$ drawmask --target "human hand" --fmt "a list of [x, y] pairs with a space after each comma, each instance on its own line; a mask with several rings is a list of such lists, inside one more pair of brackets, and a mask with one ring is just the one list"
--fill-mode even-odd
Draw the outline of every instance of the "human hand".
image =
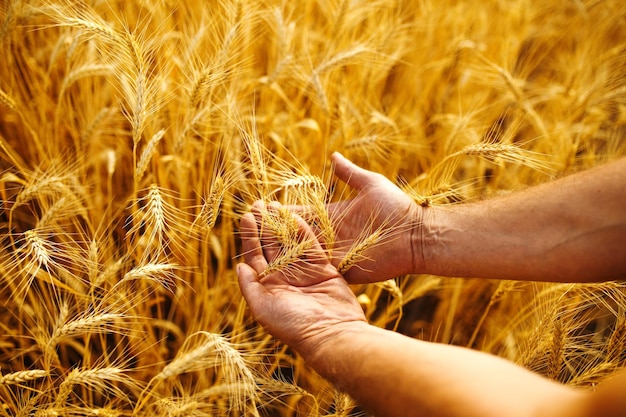
[[[314, 355], [320, 345], [346, 327], [356, 322], [366, 323], [364, 314], [354, 294], [345, 280], [331, 263], [308, 224], [299, 215], [290, 213], [295, 229], [290, 242], [280, 242], [277, 231], [272, 231], [271, 222], [285, 213], [278, 203], [265, 204], [258, 202], [252, 206], [252, 212], [243, 215], [240, 225], [244, 263], [240, 263], [237, 267], [240, 288], [256, 320], [271, 334], [296, 350], [306, 358]], [[305, 248], [300, 255], [283, 264], [280, 259], [286, 255], [285, 246], [290, 250]], [[282, 218], [282, 222], [289, 223], [289, 219]]]
[[350, 200], [330, 204], [328, 208], [330, 218], [335, 227], [335, 245], [332, 255], [334, 264], [340, 266], [343, 259], [350, 253], [351, 245], [366, 233], [381, 231], [379, 240], [360, 255], [357, 263], [342, 274], [351, 283], [366, 283], [386, 280], [397, 276], [421, 271], [424, 267], [420, 235], [425, 210], [417, 204], [406, 194], [383, 175], [366, 170], [356, 165], [338, 153], [331, 156], [336, 176], [358, 192], [357, 196]]

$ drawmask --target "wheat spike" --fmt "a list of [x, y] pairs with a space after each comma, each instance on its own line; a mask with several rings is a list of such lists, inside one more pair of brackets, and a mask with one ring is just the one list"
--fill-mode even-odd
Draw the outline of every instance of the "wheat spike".
[[258, 278], [261, 279], [272, 273], [278, 272], [289, 273], [297, 279], [293, 271], [289, 271], [289, 267], [291, 266], [296, 262], [300, 261], [302, 256], [311, 248], [313, 244], [312, 240], [304, 240], [300, 242], [293, 242], [282, 245], [277, 257], [269, 262], [265, 270], [260, 273]]
[[66, 193], [68, 188], [65, 182], [65, 178], [53, 176], [39, 176], [35, 175], [36, 181], [23, 188], [18, 195], [15, 201], [15, 206], [18, 206], [36, 198], [40, 198], [47, 195], [55, 195], [59, 194], [62, 195]]
[[558, 318], [554, 322], [553, 326], [552, 341], [550, 351], [548, 358], [547, 372], [547, 376], [552, 379], [558, 381], [560, 376], [563, 363], [565, 340], [565, 336], [562, 321], [562, 319]]
[[56, 220], [59, 215], [63, 215], [69, 204], [68, 198], [64, 196], [55, 201], [53, 205], [48, 208], [38, 220], [34, 230], [41, 230], [50, 224], [54, 220]]
[[18, 106], [17, 105], [15, 101], [10, 95], [5, 92], [1, 90], [0, 91], [0, 102], [10, 109], [14, 109]]
[[125, 318], [125, 315], [118, 313], [103, 313], [101, 314], [94, 314], [90, 316], [82, 317], [65, 323], [56, 329], [51, 338], [51, 343], [56, 344], [65, 339], [78, 335], [95, 332], [103, 332], [109, 329], [115, 328], [109, 323], [113, 322], [117, 322]]
[[516, 282], [510, 281], [503, 281], [505, 280], [499, 282], [497, 288], [491, 296], [488, 304], [484, 310], [480, 318], [475, 327], [473, 332], [467, 345], [468, 347], [472, 347], [484, 322], [492, 307], [501, 300], [503, 296], [514, 288]]
[[176, 276], [175, 272], [179, 267], [170, 263], [149, 263], [144, 265], [136, 267], [125, 273], [122, 280], [115, 285], [118, 286], [126, 282], [137, 280], [146, 280], [155, 282], [167, 289], [172, 290], [175, 284], [180, 279]]
[[222, 336], [207, 332], [198, 332], [200, 336], [204, 337], [205, 341], [190, 351], [179, 353], [175, 359], [163, 368], [161, 372], [155, 377], [155, 381], [160, 381], [171, 378], [181, 374], [216, 367], [221, 367], [227, 381], [235, 387], [234, 395], [231, 399], [236, 409], [240, 411], [245, 409], [244, 405], [246, 401], [256, 402], [255, 378], [240, 352]]
[[626, 319], [622, 318], [616, 321], [615, 327], [606, 345], [606, 357], [608, 361], [619, 362], [620, 359], [626, 357]]
[[65, 405], [73, 390], [74, 386], [78, 385], [85, 386], [100, 392], [111, 391], [120, 396], [120, 398], [124, 398], [125, 396], [122, 390], [111, 383], [126, 383], [130, 381], [125, 374], [125, 370], [118, 367], [104, 367], [93, 369], [75, 369], [70, 372], [59, 386], [55, 401], [55, 408], [59, 409]]
[[114, 69], [112, 65], [108, 64], [89, 64], [78, 67], [69, 73], [64, 79], [59, 93], [59, 97], [63, 97], [70, 86], [79, 80], [84, 78], [88, 78], [100, 76], [106, 76], [110, 74]]
[[28, 370], [26, 371], [19, 371], [11, 373], [5, 374], [0, 374], [0, 385], [14, 385], [26, 383], [26, 382], [46, 377], [49, 375], [49, 372], [44, 370]]
[[379, 242], [383, 233], [382, 229], [378, 229], [364, 238], [357, 240], [350, 248], [346, 254], [339, 263], [337, 267], [340, 274], [345, 274], [350, 269], [366, 258], [363, 254], [369, 248], [370, 248]]
[[24, 236], [28, 247], [29, 247], [28, 251], [34, 258], [37, 263], [38, 267], [47, 269], [52, 262], [51, 258], [50, 253], [44, 240], [38, 233], [36, 230], [32, 229], [24, 232]]
[[152, 157], [156, 151], [158, 144], [165, 135], [165, 129], [162, 129], [155, 133], [145, 147], [137, 164], [135, 172], [135, 178], [138, 182], [143, 176]]
[[262, 234], [268, 233], [275, 237], [281, 245], [290, 245], [297, 241], [297, 235], [299, 227], [297, 221], [289, 210], [282, 205], [275, 210], [266, 210], [263, 215], [262, 228]]
[[123, 38], [107, 24], [99, 19], [96, 19], [94, 15], [90, 15], [88, 19], [81, 16], [77, 17], [64, 13], [61, 9], [56, 17], [60, 19], [60, 23], [69, 26], [78, 28], [84, 30], [86, 33], [100, 37], [114, 44], [123, 44]]
[[212, 230], [218, 218], [220, 207], [224, 197], [226, 187], [224, 177], [219, 175], [214, 178], [208, 197], [203, 203], [199, 217], [202, 219], [203, 223], [207, 230]]
[[348, 417], [355, 405], [351, 397], [345, 393], [337, 390], [335, 390], [334, 403], [333, 401], [334, 407], [334, 412], [333, 417]]

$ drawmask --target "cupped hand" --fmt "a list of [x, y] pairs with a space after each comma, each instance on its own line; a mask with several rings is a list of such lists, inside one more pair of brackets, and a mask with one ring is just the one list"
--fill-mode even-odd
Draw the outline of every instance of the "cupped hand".
[[345, 280], [331, 263], [308, 224], [296, 214], [292, 214], [297, 224], [297, 243], [305, 243], [306, 250], [300, 257], [280, 267], [272, 266], [277, 264], [276, 260], [284, 254], [284, 246], [264, 225], [262, 216], [270, 216], [281, 207], [276, 202], [268, 205], [258, 202], [253, 205], [252, 212], [244, 215], [240, 223], [240, 228], [244, 261], [237, 266], [237, 273], [241, 290], [254, 318], [271, 334], [307, 357], [315, 354], [316, 349], [344, 326], [356, 322], [366, 322], [365, 316], [354, 294]]
[[351, 244], [365, 234], [381, 230], [381, 239], [363, 253], [358, 263], [343, 273], [345, 277], [350, 283], [364, 283], [381, 281], [406, 274], [420, 272], [424, 265], [420, 234], [425, 210], [413, 201], [410, 197], [383, 175], [366, 170], [356, 165], [338, 153], [333, 153], [332, 158], [335, 175], [358, 193], [353, 199], [330, 204], [328, 209], [331, 220], [335, 226], [335, 247], [332, 254], [333, 264], [338, 265], [350, 250]]

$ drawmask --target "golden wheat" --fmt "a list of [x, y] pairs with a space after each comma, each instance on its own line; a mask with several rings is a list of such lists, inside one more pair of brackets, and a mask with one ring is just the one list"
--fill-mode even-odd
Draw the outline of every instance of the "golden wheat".
[[[329, 203], [348, 200], [354, 195], [347, 185], [331, 177], [330, 154], [337, 150], [362, 166], [385, 175], [422, 206], [456, 204], [510, 192], [626, 155], [625, 2], [612, 0], [601, 3], [524, 0], [503, 9], [499, 1], [442, 1], [435, 6], [396, 0], [360, 2], [285, 1], [189, 2], [74, 2], [67, 0], [8, 0], [0, 6], [0, 52], [6, 59], [0, 70], [0, 171], [0, 414], [13, 416], [104, 415], [164, 416], [169, 415], [360, 415], [361, 410], [253, 321], [239, 291], [234, 266], [240, 259], [239, 218], [256, 200], [281, 202], [285, 208], [263, 210], [263, 242], [282, 245], [266, 272], [281, 271], [292, 281], [307, 273], [311, 241], [303, 239], [291, 214], [292, 209], [312, 225], [326, 255], [340, 263], [341, 272], [369, 264], [368, 249], [395, 239], [406, 229], [392, 222], [365, 230], [355, 242], [336, 241], [342, 213], [328, 214]], [[625, 284], [571, 285], [505, 282], [412, 275], [377, 284], [353, 287], [371, 323], [431, 341], [464, 345], [498, 355], [569, 385], [591, 387], [624, 368]]]

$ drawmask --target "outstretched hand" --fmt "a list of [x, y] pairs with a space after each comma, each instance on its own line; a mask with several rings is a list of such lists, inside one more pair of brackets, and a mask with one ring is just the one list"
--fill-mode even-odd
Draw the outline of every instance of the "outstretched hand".
[[253, 204], [252, 213], [247, 213], [242, 217], [240, 225], [244, 262], [237, 265], [237, 273], [242, 294], [248, 303], [254, 317], [268, 332], [293, 348], [306, 357], [314, 354], [320, 344], [340, 331], [343, 326], [356, 322], [366, 322], [365, 316], [354, 294], [345, 280], [330, 262], [310, 227], [298, 214], [291, 214], [297, 225], [297, 240], [307, 248], [301, 257], [280, 268], [270, 267], [282, 253], [282, 245], [272, 232], [263, 227], [263, 217], [276, 212], [281, 206], [277, 203], [272, 203], [267, 206], [260, 202]]
[[409, 273], [416, 273], [424, 269], [424, 264], [421, 245], [421, 229], [425, 211], [406, 194], [383, 175], [366, 170], [356, 165], [338, 153], [333, 153], [332, 158], [335, 175], [357, 192], [357, 196], [350, 200], [333, 203], [328, 206], [330, 218], [335, 225], [336, 241], [333, 253], [333, 262], [336, 266], [349, 251], [352, 243], [368, 231], [383, 230], [383, 239], [363, 253], [362, 260], [344, 273], [345, 278], [352, 283], [364, 283], [381, 281]]

